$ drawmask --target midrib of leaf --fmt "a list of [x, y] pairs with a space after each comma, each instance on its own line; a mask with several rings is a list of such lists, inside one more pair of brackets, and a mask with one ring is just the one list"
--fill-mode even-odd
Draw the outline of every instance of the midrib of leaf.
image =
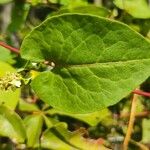
[[103, 66], [107, 65], [105, 66], [110, 65], [115, 65], [113, 64], [117, 65], [124, 64], [124, 65], [129, 63], [133, 63], [131, 62], [136, 63], [141, 62], [150, 61], [150, 58], [145, 58], [147, 59], [139, 59], [131, 60], [117, 61], [119, 60], [112, 62], [99, 62], [93, 63], [87, 64], [89, 63], [85, 64], [74, 64], [76, 65], [72, 64], [58, 64], [54, 62], [55, 63], [55, 67], [53, 68], [66, 68], [67, 70], [67, 68], [80, 67], [78, 68], [83, 67], [97, 67], [99, 65], [105, 65]]

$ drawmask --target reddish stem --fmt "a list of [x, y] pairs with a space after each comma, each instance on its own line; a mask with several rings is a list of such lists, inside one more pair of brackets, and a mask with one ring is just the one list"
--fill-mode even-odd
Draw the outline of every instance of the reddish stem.
[[19, 49], [12, 47], [3, 42], [0, 42], [0, 46], [4, 47], [13, 52], [19, 54], [19, 52], [20, 54]]
[[138, 95], [147, 96], [145, 97], [150, 97], [150, 93], [141, 91], [142, 90], [134, 90], [133, 93]]

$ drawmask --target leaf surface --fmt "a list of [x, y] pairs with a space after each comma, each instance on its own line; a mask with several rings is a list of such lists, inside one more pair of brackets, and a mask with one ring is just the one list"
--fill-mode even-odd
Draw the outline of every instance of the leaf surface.
[[81, 5], [85, 6], [87, 4], [87, 0], [59, 0], [61, 1], [53, 0], [48, 0], [53, 3], [58, 3], [65, 6], [69, 7], [76, 6], [83, 6]]
[[41, 138], [41, 144], [42, 148], [44, 148], [56, 150], [68, 150], [72, 149], [77, 150], [99, 150], [97, 149], [104, 150], [109, 150], [100, 143], [98, 141], [90, 139], [87, 139], [82, 136], [83, 135], [85, 131], [82, 129], [78, 130], [74, 132], [69, 132], [71, 131], [67, 130], [67, 126], [63, 123], [60, 123], [58, 124], [52, 128], [46, 130], [43, 134]]
[[106, 108], [107, 109], [100, 110], [102, 111], [97, 111], [92, 113], [82, 114], [75, 114], [67, 113], [60, 111], [59, 111], [55, 109], [51, 109], [46, 111], [47, 114], [52, 115], [56, 114], [61, 115], [67, 116], [77, 119], [86, 123], [90, 125], [91, 126], [95, 126], [100, 122], [104, 120], [104, 119], [112, 116], [110, 111]]
[[11, 2], [13, 0], [0, 0], [0, 4], [3, 4]]
[[31, 112], [39, 111], [39, 109], [37, 105], [32, 103], [29, 103], [25, 101], [24, 101], [22, 98], [19, 102], [18, 108], [20, 111]]
[[39, 140], [42, 128], [43, 122], [43, 120], [42, 115], [38, 114], [34, 114], [36, 115], [31, 115], [26, 117], [24, 121], [26, 129], [27, 135], [27, 146], [30, 147], [39, 147]]
[[23, 123], [21, 119], [14, 111], [10, 110], [7, 108], [3, 106], [0, 106], [0, 126], [1, 124], [0, 131], [0, 136], [2, 136], [10, 138], [10, 139], [14, 141], [12, 142], [19, 143], [23, 143], [26, 137], [26, 134], [25, 129]]
[[21, 47], [21, 54], [23, 58], [34, 61], [41, 62], [46, 60], [55, 63], [55, 68], [51, 71], [43, 72], [34, 79], [32, 83], [32, 87], [37, 95], [43, 100], [52, 106], [60, 110], [73, 113], [84, 113], [93, 112], [107, 107], [116, 103], [126, 96], [140, 84], [150, 75], [150, 71], [149, 67], [150, 63], [150, 43], [137, 33], [124, 24], [111, 20], [91, 15], [75, 14], [66, 14], [50, 18], [49, 18], [36, 28], [25, 38]]
[[16, 63], [14, 62], [16, 61], [12, 58], [14, 57], [12, 56], [10, 51], [3, 47], [0, 47], [0, 61], [6, 62], [10, 64]]
[[121, 9], [123, 9], [128, 13], [134, 17], [137, 18], [141, 18], [145, 19], [150, 18], [150, 6], [149, 6], [147, 1], [145, 0], [137, 0], [139, 1], [135, 0], [114, 0], [114, 4]]
[[82, 6], [77, 6], [69, 8], [67, 7], [68, 8], [64, 7], [60, 9], [60, 10], [49, 15], [49, 17], [56, 15], [67, 13], [75, 13], [90, 14], [104, 17], [108, 17], [110, 15], [110, 11], [109, 10], [105, 8], [92, 5], [88, 4], [90, 5]]

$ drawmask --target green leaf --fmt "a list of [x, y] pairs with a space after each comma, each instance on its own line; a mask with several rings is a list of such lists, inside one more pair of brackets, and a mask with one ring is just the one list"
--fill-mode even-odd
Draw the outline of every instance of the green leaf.
[[47, 127], [48, 128], [50, 128], [59, 123], [59, 120], [50, 116], [51, 117], [43, 115], [44, 120]]
[[27, 116], [24, 121], [26, 129], [27, 135], [27, 146], [30, 147], [39, 147], [39, 140], [42, 128], [43, 122], [43, 120], [42, 115], [38, 114], [34, 114], [34, 115]]
[[29, 103], [21, 99], [19, 102], [19, 105], [18, 106], [19, 110], [29, 112], [39, 111], [39, 109], [37, 105], [35, 104]]
[[13, 1], [11, 0], [0, 0], [0, 4], [3, 4], [8, 3]]
[[23, 123], [21, 119], [14, 111], [10, 110], [7, 108], [3, 106], [0, 106], [0, 126], [1, 124], [0, 129], [0, 136], [2, 136], [10, 138], [13, 142], [18, 143], [23, 143], [26, 137], [26, 134], [25, 129], [23, 125]]
[[36, 5], [40, 3], [43, 3], [45, 1], [41, 0], [32, 0], [30, 1], [32, 5]]
[[24, 26], [28, 13], [30, 8], [30, 4], [22, 2], [17, 1], [14, 5], [12, 12], [11, 18], [11, 22], [8, 27], [8, 31], [11, 32], [17, 32]]
[[[55, 128], [51, 128], [49, 131], [49, 129], [45, 131], [42, 135], [41, 140], [41, 144], [42, 148], [46, 148], [56, 150], [61, 150], [59, 149], [64, 150], [69, 150], [75, 148], [72, 146], [68, 143], [67, 143], [60, 138], [58, 137], [60, 136], [58, 131], [57, 133], [57, 129], [55, 133]], [[57, 126], [62, 126], [66, 125], [61, 123], [56, 126], [58, 128]]]
[[46, 60], [55, 62], [55, 66], [53, 70], [41, 73], [32, 81], [32, 87], [35, 92], [43, 101], [60, 110], [73, 113], [87, 113], [97, 111], [117, 103], [126, 96], [140, 84], [150, 75], [150, 71], [149, 67], [150, 63], [150, 43], [141, 36], [126, 25], [115, 21], [91, 15], [73, 14], [66, 14], [54, 17], [48, 19], [43, 23], [32, 31], [24, 40], [21, 47], [21, 56], [26, 59], [41, 62]]
[[48, 0], [53, 3], [58, 3], [62, 5], [69, 6], [67, 7], [72, 6], [86, 5], [87, 4], [87, 0]]
[[42, 148], [44, 148], [56, 150], [68, 150], [72, 149], [77, 150], [99, 150], [97, 149], [104, 150], [109, 150], [106, 148], [101, 144], [94, 142], [94, 140], [92, 141], [91, 139], [89, 140], [82, 137], [83, 132], [86, 132], [82, 130], [80, 130], [75, 132], [71, 132], [67, 130], [67, 128], [66, 124], [62, 123], [58, 124], [54, 127], [49, 129], [44, 132], [41, 138], [41, 144]]
[[[11, 109], [15, 109], [16, 106], [20, 98], [20, 89], [16, 89], [15, 91], [9, 90], [5, 91], [0, 89], [0, 104], [3, 104], [11, 108]], [[6, 75], [6, 72], [15, 72], [15, 69], [8, 64], [4, 62], [0, 62], [0, 77], [2, 77]]]
[[142, 122], [142, 130], [143, 128], [142, 135], [142, 142], [145, 143], [149, 143], [150, 139], [150, 119], [143, 119]]
[[57, 12], [50, 14], [50, 16], [55, 15], [67, 13], [80, 13], [87, 14], [91, 14], [99, 16], [107, 17], [111, 14], [110, 13], [106, 8], [100, 7], [93, 5], [89, 5], [85, 6], [79, 6], [68, 8], [63, 8], [61, 9]]
[[83, 114], [72, 114], [59, 111], [55, 109], [51, 109], [45, 112], [51, 115], [54, 115], [55, 114], [68, 116], [79, 120], [84, 122], [90, 125], [91, 126], [95, 126], [100, 122], [104, 120], [105, 118], [110, 117], [111, 117], [111, 114], [109, 110], [107, 109], [103, 109], [103, 110], [91, 113]]
[[1, 47], [0, 48], [0, 61], [6, 62], [10, 64], [12, 64], [16, 61], [14, 59], [13, 61], [13, 56], [12, 56], [10, 51], [5, 48]]
[[144, 18], [142, 19], [150, 18], [150, 7], [147, 2], [146, 0], [114, 0], [114, 4], [121, 9], [123, 9], [128, 13], [134, 17], [137, 18]]

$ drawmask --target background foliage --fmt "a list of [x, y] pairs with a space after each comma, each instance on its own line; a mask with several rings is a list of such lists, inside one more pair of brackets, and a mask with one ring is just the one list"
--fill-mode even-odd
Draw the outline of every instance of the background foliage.
[[[138, 87], [142, 90], [149, 92], [150, 82], [148, 78], [149, 74], [150, 25], [150, 5], [148, 1], [144, 0], [88, 0], [0, 0], [0, 40], [5, 42], [14, 47], [21, 49], [21, 56], [12, 52], [5, 48], [0, 47], [0, 81], [1, 85], [5, 86], [5, 90], [1, 86], [0, 95], [0, 149], [43, 149], [62, 150], [79, 149], [88, 150], [109, 149], [120, 150], [123, 146], [123, 141], [126, 134], [130, 114], [132, 98], [131, 91]], [[100, 74], [99, 78], [102, 78], [102, 83], [104, 83], [104, 78], [113, 79], [117, 80], [114, 85], [109, 81], [102, 85], [106, 88], [105, 95], [99, 95], [103, 101], [104, 109], [99, 110], [102, 104], [97, 101], [95, 106], [88, 98], [84, 98], [85, 104], [80, 106], [79, 108], [74, 105], [67, 104], [64, 93], [59, 98], [57, 93], [65, 92], [64, 88], [60, 88], [62, 79], [66, 83], [68, 88], [74, 92], [77, 88], [75, 82], [85, 84], [86, 92], [82, 91], [84, 96], [88, 95], [88, 88], [93, 87], [100, 91], [97, 78], [87, 78], [85, 82], [79, 77], [85, 76], [82, 72], [90, 74], [85, 66], [79, 70], [75, 68], [67, 70], [63, 65], [61, 69], [55, 69], [50, 73], [54, 66], [48, 62], [42, 63], [51, 55], [50, 51], [46, 51], [46, 46], [45, 41], [51, 37], [48, 44], [52, 45], [54, 50], [56, 48], [62, 49], [59, 45], [60, 32], [63, 36], [70, 35], [72, 30], [74, 39], [64, 39], [64, 48], [71, 47], [69, 43], [73, 42], [73, 46], [78, 46], [82, 49], [85, 45], [80, 44], [80, 38], [91, 37], [86, 42], [89, 51], [92, 49], [105, 48], [104, 60], [100, 59], [100, 63], [106, 61], [109, 65], [109, 70], [98, 65], [95, 66], [94, 74]], [[150, 130], [149, 126], [150, 122], [149, 118], [150, 112], [150, 102], [148, 97], [138, 96], [135, 117], [136, 117], [133, 130], [128, 149], [141, 149], [145, 150], [150, 148]], [[53, 54], [54, 58], [59, 62], [74, 65], [84, 63], [83, 60], [87, 63], [95, 62], [95, 57], [90, 54], [88, 58], [84, 58], [84, 54], [80, 53], [75, 53], [67, 63], [65, 57], [58, 57], [57, 49]], [[81, 13], [80, 17], [74, 16], [69, 17], [74, 28], [72, 29], [66, 22], [61, 26], [57, 25], [57, 17], [53, 19], [47, 19], [53, 16], [62, 15], [65, 22], [65, 13]], [[96, 36], [93, 32], [97, 33], [102, 30], [107, 35], [105, 44], [111, 47], [107, 53], [106, 47], [102, 47], [104, 40], [102, 42], [102, 35]], [[118, 73], [111, 66], [113, 61], [119, 62], [126, 59], [128, 65], [120, 64]], [[45, 90], [51, 88], [44, 83], [50, 83], [53, 76], [56, 82], [53, 87], [54, 87], [50, 93]], [[44, 54], [35, 53], [34, 48], [38, 49], [39, 44], [43, 48]], [[75, 78], [68, 80], [65, 78], [68, 74], [68, 70]], [[61, 109], [56, 109], [61, 98], [62, 102]], [[82, 25], [79, 32], [73, 32], [75, 28]], [[53, 32], [49, 34], [48, 26], [53, 26]], [[49, 100], [49, 97], [55, 97], [56, 104]], [[35, 78], [32, 83], [32, 89], [30, 86], [30, 81]], [[106, 25], [111, 31], [104, 30]], [[74, 90], [69, 86], [74, 83]], [[123, 86], [124, 91], [119, 91], [121, 86]], [[66, 97], [70, 97], [70, 102], [73, 98], [68, 94]], [[128, 80], [119, 81], [119, 76], [122, 80], [123, 78]], [[137, 60], [130, 64], [129, 60]], [[24, 40], [24, 38], [29, 32], [29, 36]], [[46, 18], [45, 24], [40, 25]], [[101, 22], [96, 26], [94, 26], [96, 22]], [[123, 53], [117, 49], [124, 49]], [[105, 101], [106, 94], [109, 100]], [[94, 19], [90, 15], [96, 15]], [[68, 54], [70, 54], [70, 49], [67, 50]], [[90, 21], [92, 23], [86, 28]], [[123, 23], [114, 22], [116, 20]], [[21, 88], [15, 88], [21, 85]], [[64, 32], [68, 30], [68, 34]], [[42, 90], [42, 97], [40, 93]], [[116, 32], [120, 29], [120, 32]]]

